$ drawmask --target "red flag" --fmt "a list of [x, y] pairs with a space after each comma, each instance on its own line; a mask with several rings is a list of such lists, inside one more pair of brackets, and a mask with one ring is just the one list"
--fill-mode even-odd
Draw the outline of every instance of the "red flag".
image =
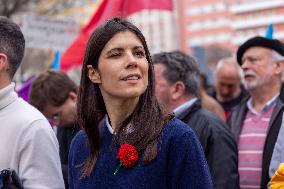
[[103, 0], [98, 9], [93, 16], [90, 21], [82, 30], [79, 36], [75, 40], [67, 49], [64, 53], [61, 58], [61, 69], [66, 71], [74, 67], [81, 65], [83, 61], [83, 58], [87, 41], [92, 31], [100, 24], [107, 19], [117, 16], [126, 17], [132, 13], [140, 11], [144, 9], [172, 10], [172, 0]]

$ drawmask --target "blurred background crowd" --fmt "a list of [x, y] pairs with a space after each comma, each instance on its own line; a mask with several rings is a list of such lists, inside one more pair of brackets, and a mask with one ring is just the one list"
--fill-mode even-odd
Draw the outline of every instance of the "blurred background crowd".
[[[48, 1], [38, 0], [0, 0], [0, 15], [8, 17], [20, 26], [26, 41], [26, 51], [22, 62], [13, 80], [16, 84], [18, 94], [43, 113], [56, 132], [64, 181], [67, 187], [68, 174], [67, 172], [69, 147], [72, 139], [79, 130], [79, 126], [76, 120], [77, 95], [86, 43], [93, 30], [107, 19], [117, 16], [127, 18], [140, 29], [145, 37], [153, 59], [156, 83], [155, 94], [158, 100], [168, 110], [174, 112], [177, 117], [192, 127], [202, 146], [212, 177], [215, 188], [252, 188], [266, 187], [283, 159], [283, 140], [278, 140], [283, 134], [282, 114], [283, 110], [282, 87], [284, 47], [280, 41], [284, 41], [284, 0], [151, 0], [52, 0]], [[247, 162], [256, 163], [256, 167], [247, 164]], [[263, 131], [259, 131], [258, 126], [263, 126]], [[256, 67], [254, 62], [260, 63]]]
[[[259, 1], [248, 0], [172, 0], [172, 6], [166, 9], [148, 9], [142, 8], [138, 11], [126, 13], [128, 18], [141, 29], [146, 38], [152, 53], [179, 49], [186, 53], [193, 55], [198, 61], [201, 69], [208, 79], [209, 84], [214, 84], [213, 72], [218, 61], [222, 58], [230, 56], [234, 54], [237, 47], [247, 39], [255, 35], [265, 35], [270, 24], [273, 25], [274, 33], [274, 37], [280, 40], [284, 38], [284, 0], [257, 0]], [[0, 0], [0, 15], [8, 16], [21, 26], [26, 39], [26, 43], [27, 48], [23, 62], [15, 77], [18, 84], [21, 84], [38, 72], [42, 71], [52, 66], [53, 63], [57, 56], [63, 57], [67, 49], [78, 36], [83, 28], [87, 26], [103, 1], [104, 0], [53, 0], [49, 1], [37, 0]], [[79, 63], [67, 61], [64, 57], [63, 66], [78, 83], [80, 72], [76, 70]], [[107, 7], [119, 7], [120, 1], [109, 1]], [[123, 6], [121, 11], [128, 12], [127, 7]], [[127, 5], [127, 0], [122, 3]], [[156, 4], [161, 4], [159, 0]]]

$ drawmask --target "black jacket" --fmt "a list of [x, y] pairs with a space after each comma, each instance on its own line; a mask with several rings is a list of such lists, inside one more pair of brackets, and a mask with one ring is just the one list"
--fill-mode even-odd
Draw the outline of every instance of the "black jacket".
[[[283, 84], [280, 94], [279, 98], [277, 99], [277, 103], [272, 114], [272, 116], [269, 122], [269, 128], [267, 136], [265, 142], [263, 152], [262, 166], [261, 183], [261, 189], [266, 189], [267, 185], [270, 180], [269, 173], [269, 168], [272, 155], [275, 144], [279, 131], [282, 121], [282, 117], [284, 109], [284, 86]], [[246, 116], [247, 110], [248, 112], [247, 105], [248, 97], [239, 105], [233, 109], [233, 110], [227, 121], [228, 124], [232, 131], [237, 142], [238, 144], [240, 134], [242, 129], [244, 120]]]
[[201, 103], [198, 99], [191, 107], [183, 112], [178, 118], [188, 124], [195, 132], [202, 146], [208, 163], [214, 186], [214, 189], [239, 189], [238, 163], [237, 146], [229, 129], [227, 125], [224, 123], [212, 113], [201, 107]]
[[65, 185], [65, 189], [67, 189], [69, 188], [68, 183], [68, 156], [71, 142], [73, 138], [80, 129], [78, 124], [75, 125], [71, 127], [63, 127], [65, 128], [58, 127], [57, 132], [57, 137], [59, 144], [59, 151], [62, 169], [63, 176]]

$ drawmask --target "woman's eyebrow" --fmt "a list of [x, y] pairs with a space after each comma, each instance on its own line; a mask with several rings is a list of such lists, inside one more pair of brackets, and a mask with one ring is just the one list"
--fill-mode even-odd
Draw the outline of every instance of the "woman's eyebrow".
[[113, 48], [109, 50], [105, 53], [108, 55], [115, 52], [121, 52], [125, 49], [121, 48]]
[[142, 46], [136, 46], [132, 49], [136, 50], [139, 49], [144, 50], [144, 47]]

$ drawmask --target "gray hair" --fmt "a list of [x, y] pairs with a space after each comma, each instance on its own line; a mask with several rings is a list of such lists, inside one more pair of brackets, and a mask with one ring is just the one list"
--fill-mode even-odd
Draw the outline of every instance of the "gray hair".
[[[284, 61], [284, 56], [283, 56], [277, 52], [273, 50], [272, 51], [272, 60], [276, 62], [280, 61]], [[281, 75], [281, 80], [284, 81], [284, 72], [282, 72]]]
[[273, 50], [272, 51], [272, 60], [275, 61], [284, 61], [284, 56]]
[[239, 65], [234, 57], [229, 57], [227, 58], [226, 58], [219, 60], [216, 66], [215, 72], [214, 76], [215, 75], [216, 78], [216, 74], [218, 70], [219, 70], [224, 66], [230, 64], [230, 66], [233, 66], [237, 71], [238, 76], [241, 78], [243, 77], [243, 71], [241, 67]]
[[161, 64], [165, 65], [166, 68], [163, 74], [163, 75], [167, 81], [171, 84], [176, 83], [174, 82], [180, 81], [184, 83], [185, 87], [185, 93], [187, 94], [191, 94], [197, 96], [198, 94], [200, 84], [199, 79], [200, 81], [200, 71], [197, 63], [195, 59], [191, 56], [187, 55], [184, 53], [180, 51], [175, 51], [173, 52], [164, 52], [153, 55], [153, 64]]

